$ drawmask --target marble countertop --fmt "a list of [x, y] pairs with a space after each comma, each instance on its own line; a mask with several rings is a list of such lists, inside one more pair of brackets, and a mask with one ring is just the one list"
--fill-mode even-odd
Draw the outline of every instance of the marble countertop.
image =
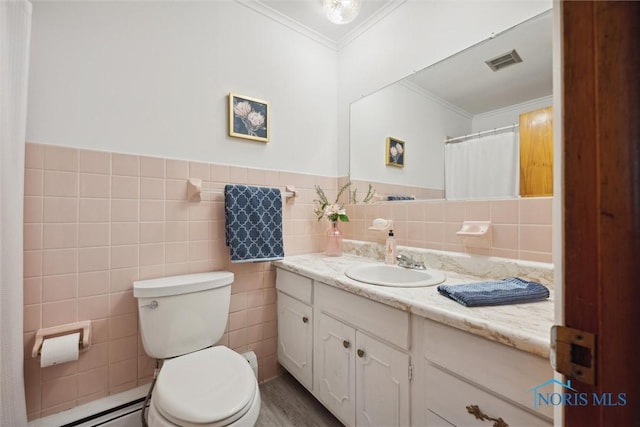
[[[344, 275], [345, 268], [357, 263], [374, 263], [381, 262], [371, 258], [348, 254], [338, 257], [329, 257], [323, 254], [308, 254], [288, 257], [280, 261], [273, 262], [275, 266], [308, 277], [349, 292], [456, 328], [545, 358], [549, 358], [550, 340], [550, 329], [553, 324], [554, 313], [553, 292], [550, 299], [542, 302], [512, 305], [484, 307], [465, 307], [439, 294], [436, 286], [416, 288], [399, 288], [371, 285], [353, 280]], [[436, 270], [446, 274], [446, 284], [458, 284], [482, 281], [486, 279], [444, 270]]]

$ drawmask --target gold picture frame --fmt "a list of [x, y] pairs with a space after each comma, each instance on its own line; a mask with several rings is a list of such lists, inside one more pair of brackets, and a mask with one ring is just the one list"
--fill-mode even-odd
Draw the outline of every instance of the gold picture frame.
[[404, 168], [406, 155], [405, 142], [398, 139], [389, 136], [386, 140], [385, 161], [385, 165], [395, 167]]
[[270, 115], [269, 106], [269, 102], [255, 98], [236, 94], [230, 92], [228, 96], [229, 108], [229, 136], [269, 143], [269, 121]]

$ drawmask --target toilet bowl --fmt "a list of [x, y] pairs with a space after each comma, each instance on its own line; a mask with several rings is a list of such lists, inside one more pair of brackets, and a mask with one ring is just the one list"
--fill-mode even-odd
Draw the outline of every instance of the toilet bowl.
[[256, 379], [253, 371], [244, 357], [223, 346], [216, 346], [165, 361], [159, 375], [151, 401], [148, 418], [149, 426], [209, 426], [214, 427], [231, 426], [236, 427], [253, 426], [257, 419], [260, 406], [260, 396]]
[[257, 420], [261, 402], [256, 375], [248, 361], [241, 355], [224, 346], [211, 346], [222, 337], [227, 322], [230, 300], [230, 289], [234, 273], [219, 271], [134, 282], [134, 297], [137, 297], [142, 341], [146, 352], [150, 357], [164, 360], [152, 392], [146, 421], [150, 427], [178, 426], [183, 427], [252, 427]]
[[260, 395], [258, 391], [258, 387], [256, 384], [256, 396], [254, 402], [246, 413], [245, 416], [229, 424], [221, 423], [197, 424], [188, 424], [184, 422], [178, 424], [170, 422], [168, 419], [161, 415], [152, 401], [148, 411], [148, 422], [149, 426], [166, 427], [174, 427], [178, 426], [183, 427], [209, 427], [213, 426], [218, 427], [253, 427], [255, 424], [258, 418], [260, 410]]

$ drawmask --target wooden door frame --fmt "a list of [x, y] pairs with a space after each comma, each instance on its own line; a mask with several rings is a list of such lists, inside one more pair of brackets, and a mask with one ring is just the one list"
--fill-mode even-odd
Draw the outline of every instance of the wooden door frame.
[[563, 131], [563, 258], [564, 318], [567, 326], [596, 334], [596, 385], [581, 384], [577, 379], [571, 379], [581, 393], [626, 393], [626, 406], [565, 406], [565, 426], [640, 426], [640, 111], [640, 2], [588, 1], [566, 1], [561, 4], [562, 27]]

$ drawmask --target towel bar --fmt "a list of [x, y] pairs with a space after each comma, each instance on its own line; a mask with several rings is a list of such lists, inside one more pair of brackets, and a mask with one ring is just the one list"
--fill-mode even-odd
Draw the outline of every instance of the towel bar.
[[[187, 197], [189, 201], [198, 202], [202, 200], [201, 197], [202, 192], [205, 192], [219, 194], [224, 194], [224, 188], [203, 188], [202, 179], [194, 178], [189, 178], [187, 181]], [[285, 200], [288, 203], [295, 200], [296, 194], [295, 187], [292, 185], [287, 185], [284, 192], [282, 193]]]

